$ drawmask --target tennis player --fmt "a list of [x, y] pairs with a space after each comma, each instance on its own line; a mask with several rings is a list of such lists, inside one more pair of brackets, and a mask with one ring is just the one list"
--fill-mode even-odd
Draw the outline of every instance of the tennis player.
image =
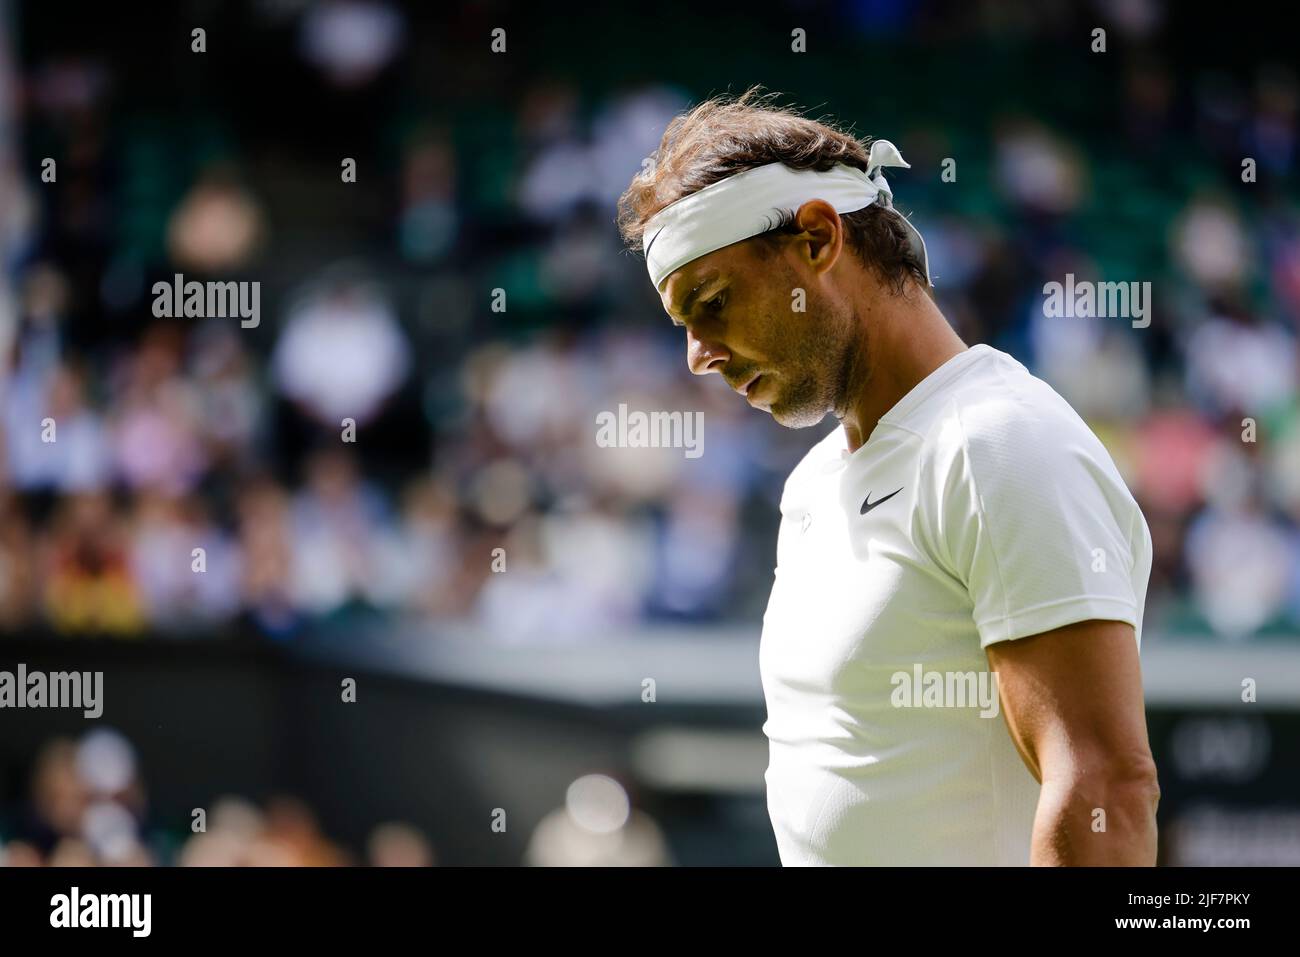
[[987, 345], [966, 346], [933, 301], [924, 242], [894, 206], [883, 169], [908, 165], [888, 141], [867, 142], [750, 93], [706, 101], [670, 122], [656, 153], [619, 200], [619, 226], [630, 247], [641, 249], [665, 311], [686, 331], [687, 361], [694, 374], [718, 373], [751, 405], [792, 429], [818, 425], [831, 412], [840, 424], [808, 452], [784, 484], [774, 583], [761, 636], [760, 667], [767, 708], [767, 800], [781, 861], [789, 865], [1154, 865], [1158, 784], [1145, 723], [1138, 648], [1153, 547], [1146, 522], [1104, 447], [1064, 399], [1012, 357]]

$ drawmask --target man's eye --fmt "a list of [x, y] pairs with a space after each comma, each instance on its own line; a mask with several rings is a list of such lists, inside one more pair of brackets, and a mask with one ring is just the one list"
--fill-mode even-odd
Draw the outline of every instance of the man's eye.
[[706, 308], [711, 312], [715, 313], [721, 310], [725, 302], [726, 297], [725, 293], [717, 296], [705, 303]]

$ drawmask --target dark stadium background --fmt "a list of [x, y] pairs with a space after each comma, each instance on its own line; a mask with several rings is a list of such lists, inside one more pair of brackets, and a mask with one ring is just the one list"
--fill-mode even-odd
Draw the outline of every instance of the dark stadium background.
[[[0, 89], [0, 668], [103, 670], [106, 712], [97, 722], [67, 711], [0, 711], [0, 863], [776, 863], [765, 807], [757, 639], [772, 570], [781, 480], [829, 425], [792, 433], [744, 407], [720, 382], [693, 379], [637, 257], [620, 251], [612, 205], [672, 114], [694, 100], [760, 83], [797, 105], [897, 143], [913, 168], [891, 177], [900, 204], [927, 237], [940, 305], [964, 337], [1009, 351], [1063, 392], [1104, 440], [1144, 508], [1156, 545], [1143, 648], [1151, 733], [1161, 777], [1161, 862], [1175, 864], [1300, 864], [1300, 434], [1296, 342], [1300, 312], [1299, 97], [1292, 35], [1262, 11], [1158, 2], [801, 2], [563, 6], [254, 0], [157, 4], [1, 3]], [[594, 415], [620, 404], [705, 413], [704, 455], [597, 448]], [[1153, 283], [1154, 321], [1043, 318], [1042, 286], [1065, 275]], [[187, 279], [261, 282], [261, 322], [153, 318], [151, 285], [180, 271]], [[339, 409], [357, 410], [357, 442], [340, 442]], [[34, 440], [47, 414], [60, 424], [54, 447]], [[207, 572], [189, 571], [194, 544], [206, 548]], [[807, 53], [791, 53], [791, 29], [807, 31]], [[1242, 679], [1258, 681], [1258, 701], [1241, 702]], [[340, 182], [343, 158], [356, 160], [357, 182]], [[356, 703], [339, 700], [343, 679], [357, 680]], [[506, 29], [506, 53], [489, 51], [495, 27]], [[1106, 29], [1106, 53], [1091, 52], [1093, 28]], [[191, 52], [193, 28], [206, 30], [206, 53]], [[57, 161], [56, 182], [40, 181], [45, 157]], [[940, 180], [943, 159], [956, 159], [956, 182]], [[1245, 417], [1257, 421], [1257, 442], [1241, 441]], [[505, 548], [507, 571], [491, 572], [494, 548]]]

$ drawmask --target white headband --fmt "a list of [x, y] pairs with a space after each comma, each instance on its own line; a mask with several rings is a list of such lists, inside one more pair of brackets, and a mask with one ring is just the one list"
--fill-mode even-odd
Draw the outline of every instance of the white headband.
[[[656, 288], [673, 271], [705, 254], [774, 229], [782, 213], [795, 210], [811, 199], [825, 199], [841, 214], [860, 210], [883, 198], [883, 206], [892, 209], [892, 192], [879, 168], [884, 166], [910, 168], [893, 143], [878, 139], [871, 145], [866, 172], [841, 163], [824, 172], [792, 169], [779, 162], [750, 169], [713, 184], [672, 203], [651, 218], [642, 232], [648, 272]], [[928, 255], [918, 230], [900, 214], [901, 219], [916, 239], [929, 281]]]

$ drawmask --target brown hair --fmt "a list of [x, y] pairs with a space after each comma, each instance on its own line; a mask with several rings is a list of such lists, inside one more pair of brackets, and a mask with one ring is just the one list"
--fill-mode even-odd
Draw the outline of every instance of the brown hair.
[[[866, 171], [870, 138], [860, 139], [825, 122], [805, 118], [793, 109], [774, 105], [775, 93], [763, 93], [758, 85], [737, 96], [714, 96], [673, 119], [666, 128], [659, 147], [619, 199], [617, 223], [623, 239], [630, 249], [641, 250], [644, 225], [665, 206], [734, 174], [778, 161], [794, 169], [828, 170], [839, 162]], [[929, 289], [924, 264], [913, 248], [900, 214], [876, 204], [841, 216], [850, 248], [896, 290], [901, 292], [908, 277]], [[776, 227], [757, 237], [772, 246], [780, 235], [799, 232], [793, 221], [795, 210], [787, 210]]]

